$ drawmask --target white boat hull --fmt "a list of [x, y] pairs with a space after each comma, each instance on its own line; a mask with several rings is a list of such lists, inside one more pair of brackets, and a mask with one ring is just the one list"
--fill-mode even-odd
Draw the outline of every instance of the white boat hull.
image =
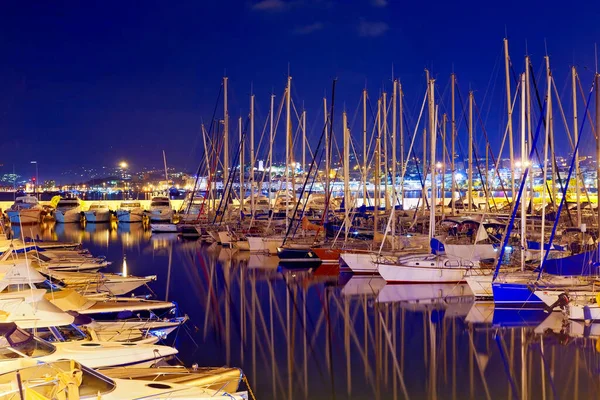
[[151, 223], [150, 226], [152, 232], [155, 233], [176, 233], [178, 232], [177, 225], [170, 223]]
[[277, 247], [282, 247], [283, 243], [283, 238], [272, 238], [252, 237], [248, 237], [248, 241], [249, 247], [250, 252], [254, 252], [267, 253], [273, 255], [277, 255]]
[[172, 222], [173, 216], [173, 210], [171, 209], [151, 209], [148, 211], [148, 215], [150, 222]]
[[117, 216], [118, 222], [125, 223], [133, 223], [142, 222], [143, 220], [143, 214], [141, 211], [139, 212], [123, 210], [117, 210], [116, 214]]
[[111, 214], [110, 211], [87, 211], [83, 213], [87, 222], [91, 223], [110, 222], [111, 218]]
[[459, 283], [465, 281], [465, 275], [469, 268], [467, 267], [452, 267], [440, 265], [440, 262], [422, 262], [427, 265], [422, 265], [382, 264], [380, 263], [376, 264], [380, 275], [389, 283]]
[[352, 270], [352, 272], [356, 274], [360, 274], [379, 275], [376, 264], [377, 256], [373, 254], [369, 253], [340, 253], [340, 262]]
[[57, 223], [76, 223], [80, 222], [81, 218], [81, 211], [80, 207], [75, 207], [77, 208], [70, 209], [66, 211], [56, 210], [54, 212], [54, 217]]
[[17, 210], [8, 210], [6, 213], [10, 220], [11, 224], [38, 224], [41, 220], [41, 209], [26, 209], [15, 211]]

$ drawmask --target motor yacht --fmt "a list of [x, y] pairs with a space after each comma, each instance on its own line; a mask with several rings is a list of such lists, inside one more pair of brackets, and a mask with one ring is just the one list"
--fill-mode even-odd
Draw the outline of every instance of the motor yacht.
[[91, 205], [87, 211], [83, 212], [87, 223], [95, 223], [110, 222], [112, 214], [107, 204], [96, 203]]
[[144, 212], [139, 201], [123, 201], [120, 205], [116, 212], [118, 222], [122, 223], [126, 223], [143, 222]]
[[5, 211], [10, 220], [11, 224], [36, 224], [40, 222], [43, 208], [39, 203], [37, 198], [34, 196], [29, 195], [25, 196], [16, 197], [15, 201], [10, 208]]
[[73, 197], [61, 197], [54, 211], [54, 217], [57, 223], [73, 223], [80, 222], [81, 218], [81, 207], [78, 199]]
[[146, 213], [148, 216], [151, 223], [171, 223], [173, 219], [173, 210], [170, 201], [168, 197], [161, 196], [157, 196], [152, 198], [149, 210]]

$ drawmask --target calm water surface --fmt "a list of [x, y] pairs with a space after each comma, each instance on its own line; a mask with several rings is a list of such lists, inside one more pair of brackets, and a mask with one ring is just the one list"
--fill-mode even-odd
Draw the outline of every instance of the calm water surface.
[[229, 365], [243, 368], [258, 399], [388, 399], [392, 398], [441, 399], [567, 398], [578, 399], [598, 398], [600, 391], [600, 327], [564, 323], [561, 315], [530, 311], [500, 312], [485, 304], [474, 304], [465, 287], [450, 285], [386, 285], [381, 279], [346, 276], [326, 267], [311, 271], [278, 270], [276, 258], [240, 253], [167, 235], [153, 235], [140, 224], [55, 225], [51, 223], [24, 229], [25, 236], [81, 242], [96, 255], [104, 255], [113, 262], [109, 271], [122, 272], [125, 256], [129, 275], [158, 275], [151, 287], [157, 298], [174, 301], [191, 318], [185, 328], [168, 340], [180, 349], [180, 358], [188, 365], [216, 366]]

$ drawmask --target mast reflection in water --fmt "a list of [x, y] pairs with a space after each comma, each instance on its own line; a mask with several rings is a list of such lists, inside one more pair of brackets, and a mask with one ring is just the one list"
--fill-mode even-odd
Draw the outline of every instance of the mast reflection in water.
[[181, 311], [191, 318], [175, 339], [180, 358], [187, 364], [240, 366], [245, 371], [258, 399], [377, 399], [400, 398], [461, 399], [502, 398], [541, 399], [598, 397], [600, 327], [564, 321], [562, 315], [524, 310], [511, 312], [494, 310], [493, 305], [475, 303], [464, 285], [385, 285], [381, 278], [340, 276], [337, 269], [323, 267], [313, 271], [285, 271], [277, 268], [277, 258], [234, 251], [192, 241], [183, 241], [175, 236], [152, 235], [142, 224], [113, 224], [81, 225], [75, 224], [43, 224], [38, 227], [24, 227], [24, 235], [35, 238], [79, 241], [95, 255], [104, 255], [113, 263], [107, 270], [120, 273], [125, 255], [130, 275], [158, 275], [151, 287], [157, 298], [176, 301]]

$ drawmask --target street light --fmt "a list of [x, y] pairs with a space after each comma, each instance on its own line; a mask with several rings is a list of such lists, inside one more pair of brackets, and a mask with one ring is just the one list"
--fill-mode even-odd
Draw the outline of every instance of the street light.
[[119, 165], [121, 168], [122, 169], [126, 169], [128, 166], [127, 162], [123, 161], [121, 161]]
[[37, 186], [39, 181], [38, 170], [38, 162], [36, 161], [32, 161], [29, 163], [37, 165], [36, 166], [36, 181], [34, 187], [34, 192], [37, 196]]

